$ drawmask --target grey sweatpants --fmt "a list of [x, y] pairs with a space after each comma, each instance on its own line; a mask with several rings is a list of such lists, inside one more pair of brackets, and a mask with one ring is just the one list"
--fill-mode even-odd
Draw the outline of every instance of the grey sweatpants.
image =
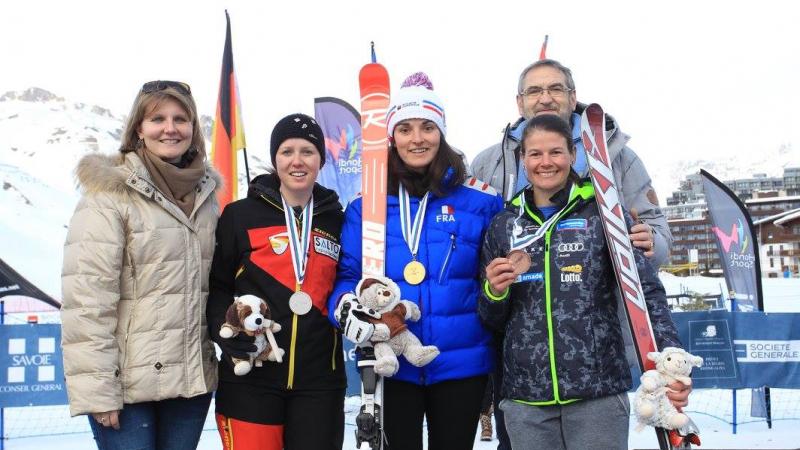
[[506, 429], [510, 438], [512, 449], [517, 450], [534, 450], [538, 449], [559, 450], [627, 450], [630, 406], [627, 394], [623, 393], [589, 400], [583, 400], [565, 405], [543, 406], [532, 406], [505, 399], [501, 401], [499, 405], [504, 414]]

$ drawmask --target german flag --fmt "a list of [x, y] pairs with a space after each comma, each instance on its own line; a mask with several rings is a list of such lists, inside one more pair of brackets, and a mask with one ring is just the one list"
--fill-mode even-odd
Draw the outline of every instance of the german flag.
[[230, 20], [227, 11], [225, 11], [227, 26], [216, 113], [212, 134], [212, 147], [211, 156], [213, 164], [223, 177], [225, 186], [218, 194], [218, 199], [221, 209], [238, 197], [238, 185], [237, 154], [238, 150], [246, 148], [238, 89], [234, 68], [232, 49]]

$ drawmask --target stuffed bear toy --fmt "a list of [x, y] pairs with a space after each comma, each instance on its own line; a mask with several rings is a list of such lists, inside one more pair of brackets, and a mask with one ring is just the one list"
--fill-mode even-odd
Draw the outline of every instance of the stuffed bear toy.
[[694, 356], [682, 349], [673, 347], [665, 347], [662, 352], [648, 352], [647, 358], [656, 363], [656, 369], [647, 370], [640, 378], [641, 384], [636, 392], [634, 400], [634, 410], [639, 424], [635, 429], [639, 431], [647, 425], [672, 430], [682, 428], [690, 422], [689, 418], [674, 407], [666, 395], [667, 385], [677, 381], [689, 386], [692, 382], [689, 376], [693, 367], [700, 367], [704, 360], [700, 357]]
[[368, 317], [367, 320], [376, 326], [371, 339], [373, 343], [376, 360], [375, 371], [379, 376], [392, 377], [399, 369], [398, 355], [402, 355], [414, 366], [421, 367], [429, 363], [440, 353], [436, 346], [423, 346], [417, 337], [407, 329], [406, 320], [418, 321], [421, 314], [417, 305], [407, 300], [401, 300], [400, 288], [390, 279], [383, 277], [372, 277], [362, 279], [355, 288], [360, 304], [366, 307], [371, 308], [381, 314], [381, 319], [376, 319]]
[[241, 376], [250, 372], [253, 366], [262, 367], [264, 361], [274, 361], [281, 362], [285, 351], [278, 347], [272, 334], [281, 330], [281, 325], [270, 319], [271, 315], [268, 307], [265, 301], [253, 295], [244, 295], [239, 297], [231, 304], [226, 313], [226, 322], [221, 326], [220, 337], [225, 338], [232, 338], [243, 332], [250, 336], [255, 336], [256, 352], [249, 353], [249, 359], [231, 358], [234, 365], [234, 374]]

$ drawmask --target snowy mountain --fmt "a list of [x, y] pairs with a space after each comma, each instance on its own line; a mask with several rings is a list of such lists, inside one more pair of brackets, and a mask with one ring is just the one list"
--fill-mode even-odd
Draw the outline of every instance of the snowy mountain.
[[[0, 206], [0, 256], [19, 272], [56, 299], [60, 299], [60, 274], [63, 244], [68, 223], [79, 197], [75, 184], [73, 171], [80, 158], [90, 152], [112, 153], [117, 152], [126, 117], [101, 106], [70, 101], [46, 90], [34, 87], [21, 92], [8, 92], [0, 96]], [[250, 156], [251, 173], [263, 173], [267, 164], [258, 158]], [[210, 136], [212, 120], [209, 116], [200, 116], [205, 135]], [[244, 189], [244, 165], [240, 164], [242, 171], [239, 184]], [[210, 141], [206, 145], [210, 152]]]

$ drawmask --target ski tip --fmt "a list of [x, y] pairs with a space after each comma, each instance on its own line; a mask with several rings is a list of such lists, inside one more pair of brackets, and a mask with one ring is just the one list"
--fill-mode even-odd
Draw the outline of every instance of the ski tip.
[[586, 108], [585, 112], [592, 114], [603, 113], [603, 109], [600, 105], [596, 103], [589, 104]]
[[384, 93], [388, 95], [389, 91], [389, 75], [385, 67], [378, 63], [370, 63], [363, 65], [359, 73], [359, 82], [362, 98], [368, 90]]
[[596, 103], [592, 103], [586, 107], [582, 115], [582, 119], [584, 119], [590, 123], [603, 128], [600, 129], [605, 129], [605, 114], [603, 109], [600, 105]]

